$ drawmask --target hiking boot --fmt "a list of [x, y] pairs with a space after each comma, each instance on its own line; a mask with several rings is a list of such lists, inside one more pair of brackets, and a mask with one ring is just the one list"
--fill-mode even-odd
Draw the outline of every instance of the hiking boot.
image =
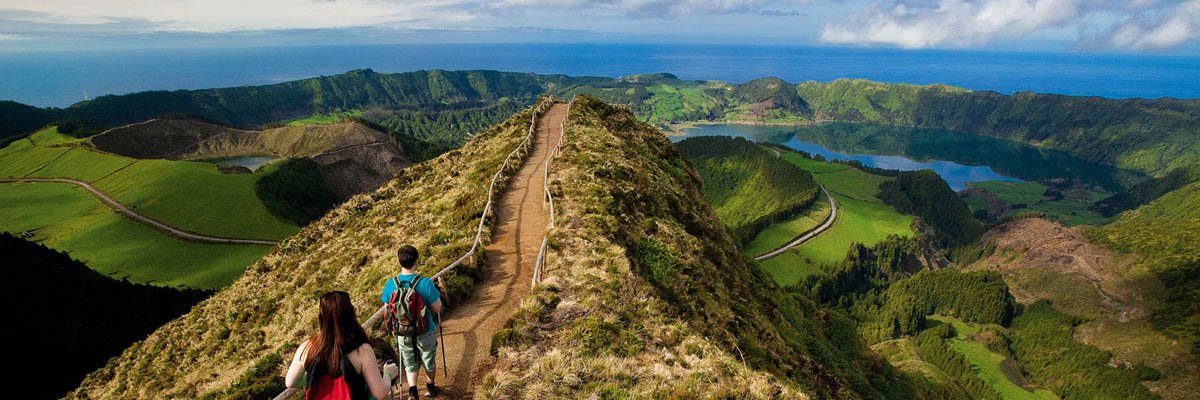
[[410, 386], [408, 389], [408, 396], [405, 400], [419, 400], [418, 390], [416, 386]]
[[426, 390], [425, 397], [437, 397], [441, 393], [441, 389], [432, 383], [426, 383]]

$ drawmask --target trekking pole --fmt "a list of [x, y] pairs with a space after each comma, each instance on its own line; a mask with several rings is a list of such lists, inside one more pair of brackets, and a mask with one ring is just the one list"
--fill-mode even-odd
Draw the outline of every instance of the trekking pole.
[[443, 365], [444, 379], [448, 379], [448, 367], [446, 355], [445, 351], [444, 332], [442, 322], [441, 313], [439, 311], [438, 316], [438, 330], [440, 341], [441, 342], [439, 346], [441, 350], [443, 361]]

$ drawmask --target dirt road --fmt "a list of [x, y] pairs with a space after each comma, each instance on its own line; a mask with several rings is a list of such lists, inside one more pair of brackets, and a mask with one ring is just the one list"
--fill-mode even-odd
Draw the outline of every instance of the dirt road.
[[[496, 211], [497, 225], [490, 245], [486, 248], [488, 271], [467, 304], [458, 305], [443, 321], [449, 380], [438, 383], [448, 389], [451, 398], [465, 398], [471, 395], [470, 391], [481, 363], [488, 358], [492, 335], [500, 329], [529, 291], [535, 260], [548, 223], [548, 211], [544, 206], [544, 178], [542, 168], [549, 150], [560, 137], [562, 123], [567, 115], [567, 104], [556, 104], [538, 119], [534, 144], [528, 156], [501, 197]], [[445, 380], [439, 371], [438, 380]]]
[[107, 194], [90, 184], [80, 180], [65, 178], [38, 178], [26, 177], [24, 178], [0, 178], [0, 183], [37, 182], [67, 183], [76, 185], [86, 190], [108, 207], [121, 214], [136, 221], [143, 223], [168, 234], [182, 239], [201, 242], [224, 244], [244, 244], [273, 246], [278, 242], [266, 240], [228, 238], [205, 235], [179, 229], [136, 212], [123, 205]]

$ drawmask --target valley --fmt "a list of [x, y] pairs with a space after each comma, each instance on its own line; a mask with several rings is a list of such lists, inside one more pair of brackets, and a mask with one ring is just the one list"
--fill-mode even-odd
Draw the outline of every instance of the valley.
[[[444, 276], [444, 291], [451, 302], [452, 391], [487, 398], [601, 398], [720, 397], [789, 398], [1186, 399], [1198, 389], [1197, 254], [1197, 141], [1187, 128], [1200, 117], [1195, 100], [1114, 100], [1029, 93], [1005, 95], [938, 85], [919, 86], [850, 80], [792, 83], [770, 77], [741, 83], [680, 80], [667, 73], [608, 78], [483, 71], [421, 71], [392, 74], [359, 71], [263, 86], [104, 96], [61, 109], [20, 109], [26, 119], [0, 126], [8, 144], [0, 149], [0, 230], [69, 255], [59, 262], [88, 267], [114, 282], [143, 287], [199, 288], [211, 299], [178, 309], [118, 354], [85, 378], [70, 398], [267, 398], [283, 390], [277, 371], [315, 324], [312, 296], [333, 289], [349, 291], [362, 321], [377, 308], [376, 286], [395, 271], [394, 247], [409, 242], [421, 249], [420, 272], [430, 275], [474, 248], [475, 228], [481, 227], [482, 248]], [[563, 127], [561, 153], [549, 163], [541, 127], [524, 166], [495, 169], [522, 143], [535, 114], [557, 100], [549, 94], [575, 99], [568, 113], [560, 102], [543, 125]], [[540, 217], [545, 196], [554, 196], [559, 222], [549, 226]], [[524, 264], [544, 260], [544, 280], [531, 283]], [[806, 239], [775, 256], [754, 260], [799, 238]], [[505, 205], [485, 213], [488, 192]]]

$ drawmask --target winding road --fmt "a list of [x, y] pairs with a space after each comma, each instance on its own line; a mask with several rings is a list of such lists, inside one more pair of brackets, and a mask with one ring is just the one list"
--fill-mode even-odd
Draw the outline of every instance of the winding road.
[[836, 221], [838, 212], [838, 203], [834, 197], [833, 198], [823, 185], [820, 190], [826, 195], [830, 208], [830, 212], [822, 224], [813, 229], [808, 231], [782, 246], [771, 251], [755, 257], [755, 261], [762, 261], [779, 255], [818, 236], [826, 231], [833, 226]]
[[266, 240], [230, 238], [206, 235], [182, 230], [134, 211], [119, 202], [114, 198], [85, 181], [68, 178], [46, 178], [25, 177], [21, 178], [0, 178], [0, 183], [42, 182], [74, 184], [86, 190], [108, 207], [121, 214], [136, 221], [143, 223], [170, 235], [181, 239], [200, 242], [223, 244], [241, 244], [274, 246], [278, 242]]

